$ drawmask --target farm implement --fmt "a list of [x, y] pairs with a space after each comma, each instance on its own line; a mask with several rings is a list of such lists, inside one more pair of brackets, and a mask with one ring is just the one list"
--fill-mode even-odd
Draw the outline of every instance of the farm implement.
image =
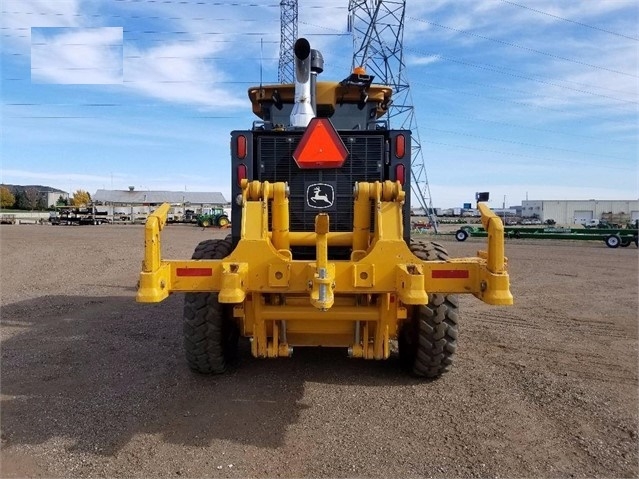
[[[626, 247], [633, 243], [638, 246], [638, 229], [632, 229], [621, 228], [613, 229], [600, 229], [549, 227], [545, 227], [541, 226], [537, 228], [533, 227], [504, 227], [504, 235], [506, 238], [523, 239], [551, 239], [581, 241], [603, 241], [609, 248]], [[487, 237], [488, 233], [484, 228], [472, 226], [465, 226], [454, 232], [455, 238], [459, 241], [464, 241], [470, 237]]]

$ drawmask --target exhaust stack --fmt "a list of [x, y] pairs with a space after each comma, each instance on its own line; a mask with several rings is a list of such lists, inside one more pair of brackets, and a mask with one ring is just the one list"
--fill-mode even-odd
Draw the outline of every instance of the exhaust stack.
[[315, 115], [312, 104], [311, 85], [311, 50], [309, 42], [304, 38], [299, 38], [296, 42], [294, 47], [295, 77], [295, 92], [294, 105], [290, 117], [290, 122], [292, 127], [300, 127], [305, 128]]

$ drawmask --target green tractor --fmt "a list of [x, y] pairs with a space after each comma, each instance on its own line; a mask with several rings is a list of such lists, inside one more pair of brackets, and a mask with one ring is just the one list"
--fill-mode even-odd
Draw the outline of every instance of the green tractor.
[[197, 222], [198, 226], [205, 227], [213, 226], [222, 227], [226, 227], [230, 225], [230, 220], [227, 214], [223, 209], [218, 207], [219, 208], [207, 208], [203, 209], [201, 214], [197, 216]]

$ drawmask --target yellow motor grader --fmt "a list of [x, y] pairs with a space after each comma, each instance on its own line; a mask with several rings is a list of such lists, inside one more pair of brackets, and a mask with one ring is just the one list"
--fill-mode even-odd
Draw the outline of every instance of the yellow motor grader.
[[434, 379], [450, 369], [457, 346], [459, 311], [457, 295], [465, 292], [493, 305], [512, 305], [504, 246], [503, 222], [482, 202], [478, 202], [482, 223], [488, 232], [487, 249], [470, 258], [450, 258], [440, 244], [413, 240], [410, 236], [411, 131], [390, 129], [384, 118], [391, 101], [391, 87], [374, 84], [372, 77], [359, 68], [341, 82], [318, 82], [317, 75], [323, 71], [323, 56], [301, 37], [294, 46], [296, 83], [254, 87], [247, 91], [257, 120], [251, 129], [231, 132], [232, 229], [228, 238], [201, 241], [190, 260], [166, 260], [161, 257], [160, 233], [166, 224], [169, 205], [162, 205], [148, 218], [145, 229], [145, 250], [137, 297], [138, 302], [159, 302], [176, 292], [184, 292], [184, 344], [188, 366], [201, 373], [223, 373], [236, 353], [239, 336], [249, 337], [253, 356], [267, 358], [292, 356], [294, 348], [316, 346], [344, 348], [352, 358], [385, 359], [391, 355], [391, 341], [397, 340], [400, 365], [417, 376]]

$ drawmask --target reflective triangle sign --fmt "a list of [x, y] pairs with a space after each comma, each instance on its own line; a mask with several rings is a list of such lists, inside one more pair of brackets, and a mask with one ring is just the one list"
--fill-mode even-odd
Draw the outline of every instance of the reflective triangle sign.
[[313, 118], [310, 122], [300, 142], [294, 152], [293, 157], [299, 168], [303, 169], [320, 168], [338, 168], [342, 166], [348, 155], [348, 151], [339, 135], [328, 118]]

